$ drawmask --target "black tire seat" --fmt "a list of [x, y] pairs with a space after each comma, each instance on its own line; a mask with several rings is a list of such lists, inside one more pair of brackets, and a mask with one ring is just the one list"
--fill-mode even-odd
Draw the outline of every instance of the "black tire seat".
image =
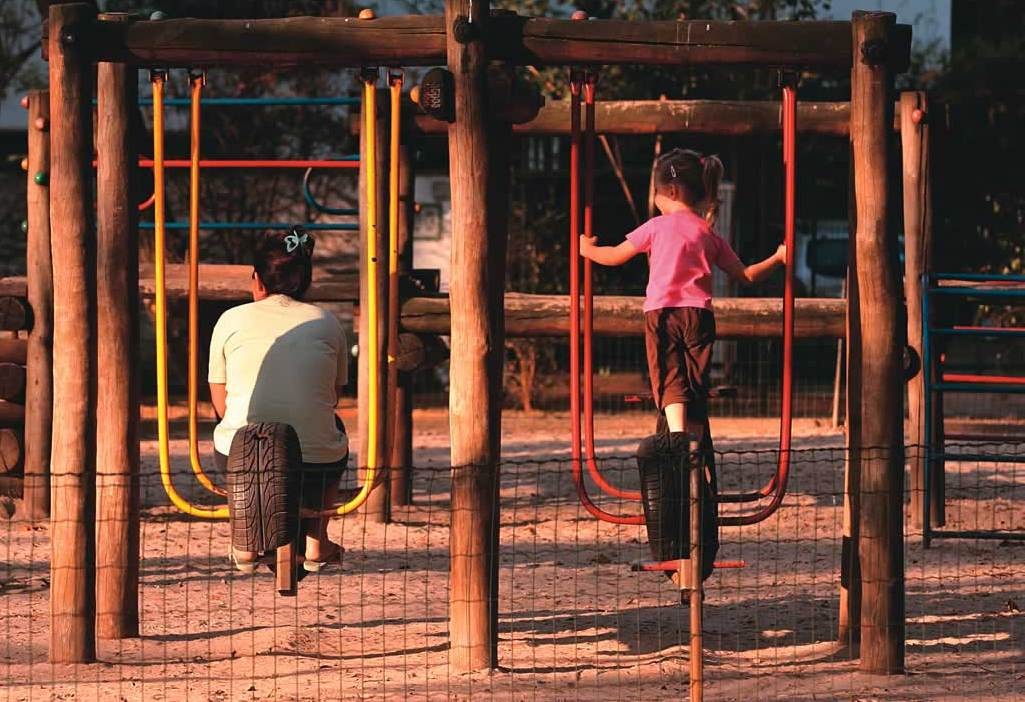
[[[689, 436], [686, 432], [656, 433], [644, 439], [637, 449], [637, 462], [640, 473], [642, 498], [650, 550], [655, 561], [665, 561], [688, 558], [690, 551], [690, 521]], [[714, 467], [706, 464], [702, 482], [704, 493], [702, 536], [703, 540], [702, 578], [707, 579], [714, 570], [714, 562], [719, 548]]]
[[270, 422], [249, 424], [236, 432], [231, 445], [227, 463], [228, 500], [232, 546], [238, 550], [264, 553], [298, 541], [300, 533], [299, 513], [301, 449], [297, 434], [291, 425]]

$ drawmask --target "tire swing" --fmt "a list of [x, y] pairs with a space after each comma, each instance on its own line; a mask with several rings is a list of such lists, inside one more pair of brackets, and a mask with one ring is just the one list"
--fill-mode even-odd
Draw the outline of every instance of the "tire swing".
[[[637, 569], [680, 573], [681, 589], [685, 586], [684, 561], [694, 553], [693, 538], [700, 538], [701, 567], [690, 569], [690, 585], [695, 588], [699, 571], [701, 580], [707, 579], [716, 567], [739, 566], [744, 564], [713, 563], [719, 545], [718, 527], [751, 525], [769, 518], [779, 507], [785, 494], [789, 474], [792, 430], [794, 316], [794, 268], [796, 141], [796, 81], [790, 76], [782, 76], [782, 107], [783, 157], [785, 188], [785, 213], [784, 242], [787, 249], [783, 306], [782, 396], [778, 460], [775, 472], [763, 487], [754, 492], [718, 494], [714, 457], [707, 421], [698, 437], [682, 433], [669, 433], [661, 416], [657, 433], [644, 439], [637, 450], [637, 462], [641, 476], [647, 530], [654, 563], [642, 564]], [[751, 513], [717, 517], [718, 503], [743, 503], [759, 501], [764, 498], [771, 498], [768, 504]], [[684, 509], [688, 503], [701, 505], [700, 510]], [[700, 520], [700, 531], [692, 526], [692, 520]], [[694, 498], [699, 483], [701, 495]]]
[[[593, 294], [591, 261], [583, 262], [583, 308], [581, 302], [579, 235], [592, 236], [596, 74], [573, 69], [570, 76], [571, 105], [570, 192], [570, 378], [571, 449], [573, 477], [579, 501], [594, 518], [613, 524], [645, 524], [654, 561], [632, 564], [635, 571], [666, 572], [684, 590], [700, 596], [700, 583], [717, 568], [743, 568], [743, 561], [714, 561], [719, 547], [718, 527], [755, 524], [768, 518], [779, 508], [786, 491], [790, 460], [793, 384], [794, 294], [792, 254], [787, 257], [783, 307], [783, 368], [779, 450], [779, 461], [769, 481], [755, 492], [719, 494], [710, 434], [706, 425], [696, 438], [683, 432], [670, 434], [662, 417], [655, 434], [641, 441], [636, 456], [641, 479], [641, 492], [624, 490], [611, 484], [601, 475], [594, 449], [593, 400]], [[785, 174], [785, 244], [789, 253], [794, 251], [796, 138], [796, 92], [794, 79], [787, 77], [782, 83], [783, 158]], [[590, 499], [584, 477], [584, 465], [593, 482], [609, 497], [642, 501], [643, 515], [623, 515], [605, 511]], [[770, 498], [769, 503], [752, 513], [718, 517], [717, 504], [755, 502]], [[584, 152], [584, 184], [580, 185], [581, 144]], [[581, 404], [581, 370], [583, 374], [583, 408]], [[584, 112], [584, 126], [581, 130], [581, 106]], [[583, 369], [581, 365], [581, 336], [583, 341]]]
[[[152, 71], [155, 264], [155, 319], [159, 457], [162, 484], [172, 504], [183, 513], [205, 519], [229, 519], [232, 549], [260, 553], [275, 552], [267, 564], [275, 575], [278, 594], [295, 596], [297, 583], [306, 573], [296, 565], [302, 535], [300, 519], [344, 515], [358, 509], [366, 500], [374, 484], [378, 460], [372, 441], [364, 481], [358, 493], [351, 500], [325, 511], [302, 509], [300, 504], [302, 455], [299, 439], [293, 427], [283, 423], [252, 423], [242, 428], [234, 435], [227, 460], [227, 490], [218, 486], [203, 472], [198, 445], [199, 227], [200, 106], [204, 76], [199, 72], [190, 72], [190, 158], [188, 331], [189, 335], [188, 384], [190, 464], [198, 482], [212, 494], [227, 498], [227, 504], [209, 506], [192, 503], [178, 492], [171, 479], [168, 419], [166, 252], [164, 121], [164, 90], [167, 80], [167, 71]], [[363, 71], [363, 125], [368, 138], [367, 178], [376, 179], [376, 118], [376, 96], [377, 70]], [[375, 286], [370, 286], [369, 304], [371, 347], [376, 347], [378, 305]], [[367, 276], [377, 277], [376, 235], [368, 236], [369, 263]], [[376, 188], [367, 188], [367, 208], [371, 228], [376, 226]], [[371, 355], [371, 398], [380, 392], [376, 379], [376, 357]], [[392, 80], [393, 110], [401, 90], [401, 80]], [[370, 431], [377, 425], [376, 402], [371, 400]], [[257, 565], [240, 563], [240, 569], [251, 573]], [[397, 188], [390, 188], [390, 198], [397, 198]], [[393, 125], [392, 141], [397, 141], [397, 131]], [[396, 124], [399, 117], [396, 109], [392, 117]], [[391, 239], [398, 234], [393, 223]]]

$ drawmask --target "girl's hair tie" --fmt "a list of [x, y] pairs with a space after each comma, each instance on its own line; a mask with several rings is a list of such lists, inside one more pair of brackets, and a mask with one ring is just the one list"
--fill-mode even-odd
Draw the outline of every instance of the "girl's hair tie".
[[705, 166], [706, 165], [706, 161], [707, 157], [703, 156], [699, 158], [701, 166]]
[[284, 237], [285, 248], [287, 253], [292, 253], [297, 249], [302, 247], [305, 254], [305, 245], [309, 243], [309, 235], [298, 228], [293, 228], [292, 232]]

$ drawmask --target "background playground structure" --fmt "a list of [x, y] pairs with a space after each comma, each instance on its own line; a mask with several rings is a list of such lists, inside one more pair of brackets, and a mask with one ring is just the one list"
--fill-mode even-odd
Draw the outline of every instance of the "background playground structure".
[[[50, 531], [7, 526], [3, 665], [15, 697], [46, 691], [125, 696], [434, 698], [472, 696], [553, 699], [586, 695], [733, 699], [863, 695], [932, 698], [956, 689], [1013, 698], [1021, 692], [1020, 548], [1025, 511], [1018, 422], [947, 422], [927, 401], [940, 388], [910, 371], [908, 441], [904, 439], [903, 337], [939, 382], [970, 382], [984, 371], [930, 350], [929, 330], [948, 323], [929, 314], [932, 224], [928, 101], [923, 93], [890, 90], [908, 49], [907, 30], [886, 13], [857, 13], [850, 23], [700, 23], [709, 36], [694, 44], [671, 25], [516, 19], [450, 0], [441, 17], [265, 20], [255, 25], [290, 62], [318, 58], [357, 70], [367, 63], [448, 64], [453, 74], [455, 123], [433, 122], [405, 100], [397, 154], [386, 148], [392, 107], [361, 114], [339, 138], [359, 139], [359, 156], [283, 161], [296, 178], [296, 196], [321, 230], [359, 228], [359, 252], [396, 252], [375, 280], [365, 257], [357, 271], [321, 268], [309, 299], [356, 309], [360, 361], [358, 399], [341, 403], [362, 468], [368, 451], [380, 455], [382, 479], [365, 508], [330, 528], [348, 550], [342, 569], [303, 582], [294, 601], [275, 597], [266, 576], [245, 580], [227, 565], [228, 531], [223, 524], [190, 520], [169, 508], [156, 476], [153, 410], [145, 400], [139, 420], [136, 287], [146, 300], [166, 287], [136, 258], [146, 225], [136, 168], [153, 168], [132, 137], [137, 66], [170, 65], [171, 76], [201, 57], [212, 65], [266, 61], [240, 24], [217, 20], [149, 20], [94, 13], [83, 3], [50, 9], [51, 91], [29, 95], [29, 276], [0, 279], [0, 294], [29, 310], [11, 342], [25, 341], [28, 376], [49, 364], [48, 306], [53, 302], [53, 414], [26, 409], [45, 389], [25, 394], [25, 453], [54, 431], [53, 469], [27, 459], [17, 511], [42, 518], [53, 486]], [[767, 382], [762, 403], [742, 395], [713, 420], [722, 493], [748, 492], [765, 485], [782, 457], [792, 464], [790, 488], [778, 511], [757, 525], [723, 527], [721, 559], [746, 566], [717, 572], [704, 587], [704, 684], [687, 675], [697, 655], [680, 591], [659, 573], [630, 571], [647, 553], [639, 526], [598, 523], [576, 501], [564, 395], [536, 414], [510, 411], [503, 390], [504, 340], [564, 344], [572, 326], [563, 281], [506, 294], [505, 244], [557, 250], [566, 242], [528, 241], [515, 227], [517, 194], [508, 184], [515, 140], [561, 143], [563, 162], [573, 109], [554, 99], [516, 125], [486, 101], [509, 85], [485, 71], [485, 46], [510, 63], [614, 63], [717, 62], [819, 66], [853, 72], [851, 102], [796, 104], [797, 138], [851, 141], [851, 296], [797, 301], [795, 319], [797, 392], [825, 351], [826, 400], [846, 399], [846, 434], [831, 425], [827, 403], [797, 405], [794, 444], [775, 445], [775, 428], [763, 419], [724, 417], [761, 404], [758, 414], [775, 414], [779, 389]], [[733, 129], [771, 136], [774, 146], [784, 117], [777, 102], [611, 101], [596, 104], [595, 131], [602, 136], [686, 130], [714, 135]], [[438, 273], [412, 270], [416, 172], [441, 130], [448, 132], [453, 252], [448, 295], [437, 294]], [[616, 400], [594, 418], [598, 465], [611, 483], [630, 493], [638, 488], [633, 450], [655, 421], [641, 410], [624, 413], [622, 396], [641, 388], [607, 385], [598, 361], [596, 385]], [[779, 337], [784, 305], [770, 292], [764, 298], [717, 299], [720, 335], [749, 344]], [[595, 280], [595, 346], [632, 345], [639, 335], [639, 297]], [[212, 307], [246, 300], [247, 267], [203, 262], [198, 286], [188, 283], [186, 266], [167, 267], [166, 292], [173, 299], [195, 289]], [[308, 167], [359, 165], [358, 203], [318, 200]], [[183, 408], [171, 402], [170, 473], [186, 500], [205, 499], [190, 474]], [[89, 63], [98, 59], [97, 239], [85, 225], [89, 208]], [[449, 338], [449, 412], [432, 406], [412, 372], [434, 368], [444, 355]], [[947, 533], [1005, 532], [997, 539], [928, 541], [938, 513]], [[383, 391], [377, 432], [371, 432], [368, 370], [377, 366]], [[208, 220], [211, 229], [287, 227], [287, 220]], [[639, 516], [640, 505], [594, 492], [600, 509]], [[903, 260], [896, 256], [897, 231], [884, 224], [903, 208]], [[614, 145], [606, 139], [592, 146], [617, 171]], [[169, 220], [167, 230], [202, 222], [196, 211]], [[370, 339], [371, 303], [381, 311], [378, 344]], [[53, 254], [53, 283], [48, 283], [40, 251]], [[639, 48], [628, 39], [650, 29], [654, 42]], [[356, 107], [350, 98], [327, 98], [331, 107]], [[213, 425], [200, 404], [200, 437]], [[744, 511], [724, 503], [720, 515], [735, 518]], [[896, 167], [896, 134], [901, 138], [903, 171]], [[397, 31], [418, 37], [395, 48]], [[846, 365], [848, 389], [835, 377]], [[762, 359], [763, 378], [777, 373]]]

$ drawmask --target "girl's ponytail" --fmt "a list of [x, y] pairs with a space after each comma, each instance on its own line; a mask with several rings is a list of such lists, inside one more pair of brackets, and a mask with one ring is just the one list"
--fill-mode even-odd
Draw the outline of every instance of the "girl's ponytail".
[[705, 218], [710, 226], [714, 226], [718, 216], [720, 206], [719, 187], [724, 174], [724, 166], [720, 158], [716, 155], [708, 155], [701, 158], [702, 172], [702, 181], [705, 192]]

